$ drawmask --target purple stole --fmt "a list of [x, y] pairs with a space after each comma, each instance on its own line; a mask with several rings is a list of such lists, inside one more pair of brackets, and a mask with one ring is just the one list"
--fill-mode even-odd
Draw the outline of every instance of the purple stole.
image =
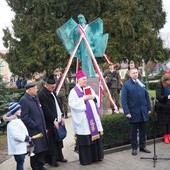
[[[87, 99], [85, 103], [86, 105], [86, 115], [88, 122], [91, 134], [92, 140], [93, 141], [101, 137], [100, 136], [98, 129], [97, 128], [97, 127], [95, 119], [93, 113], [91, 106], [88, 100]], [[80, 89], [76, 86], [75, 85], [74, 89], [76, 92], [79, 98], [82, 97], [83, 97], [84, 93], [85, 92], [80, 91]], [[99, 113], [96, 105], [96, 109], [99, 115]]]

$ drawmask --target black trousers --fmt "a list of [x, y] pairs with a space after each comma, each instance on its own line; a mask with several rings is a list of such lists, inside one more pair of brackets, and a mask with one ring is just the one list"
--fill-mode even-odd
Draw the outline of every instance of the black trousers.
[[170, 124], [162, 124], [162, 131], [163, 135], [170, 134]]
[[138, 133], [139, 135], [139, 148], [145, 148], [146, 146], [146, 129], [147, 123], [145, 122], [139, 122], [137, 123], [130, 123], [130, 131], [131, 143], [132, 149], [137, 149], [138, 147]]
[[45, 152], [41, 152], [39, 153], [35, 153], [35, 155], [31, 157], [30, 158], [30, 162], [32, 170], [42, 170], [45, 163], [44, 159], [45, 157]]

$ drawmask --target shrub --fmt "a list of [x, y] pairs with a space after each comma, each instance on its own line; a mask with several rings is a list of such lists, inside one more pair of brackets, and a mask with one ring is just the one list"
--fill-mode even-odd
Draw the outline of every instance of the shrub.
[[146, 85], [149, 90], [156, 90], [156, 85], [157, 87], [158, 82], [148, 82], [150, 83], [146, 82]]
[[115, 114], [113, 115], [104, 115], [102, 118], [102, 123], [104, 131], [103, 139], [103, 143], [104, 149], [107, 149], [123, 145], [130, 143], [129, 138], [129, 131], [128, 122], [126, 120], [125, 116], [122, 114]]
[[10, 102], [15, 102], [13, 101], [18, 102], [20, 98], [23, 93], [23, 92], [18, 93], [20, 92], [15, 92], [11, 93], [10, 91], [12, 91], [6, 88], [2, 89], [5, 91], [5, 94], [3, 94], [3, 99], [1, 100], [0, 107], [0, 116], [7, 112], [7, 108], [8, 108]]
[[[104, 131], [103, 140], [103, 145], [104, 149], [108, 149], [116, 147], [121, 146], [128, 144], [130, 144], [130, 139], [129, 124], [127, 120], [124, 115], [125, 114], [116, 114], [112, 115], [104, 115], [102, 118], [102, 123]], [[149, 121], [148, 120], [147, 135], [147, 139], [153, 139], [153, 128], [155, 124], [155, 137], [160, 137], [162, 134], [161, 129], [159, 124], [155, 118], [155, 115], [151, 115]], [[154, 125], [154, 121], [156, 121], [155, 123]]]
[[23, 90], [17, 89], [15, 89], [7, 88], [7, 83], [2, 80], [2, 76], [0, 76], [0, 116], [4, 114], [7, 110], [9, 103], [14, 101], [18, 101], [22, 94], [23, 94]]

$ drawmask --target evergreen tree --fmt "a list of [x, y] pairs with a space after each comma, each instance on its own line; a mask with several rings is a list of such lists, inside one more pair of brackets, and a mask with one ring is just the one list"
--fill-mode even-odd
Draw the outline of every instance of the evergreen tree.
[[8, 107], [10, 102], [13, 102], [17, 100], [20, 95], [21, 97], [21, 92], [17, 92], [13, 93], [10, 92], [7, 87], [8, 83], [4, 82], [1, 75], [0, 76], [0, 116], [4, 114], [8, 111]]
[[77, 22], [77, 15], [81, 13], [85, 16], [88, 22], [91, 22], [98, 17], [102, 17], [104, 24], [104, 32], [109, 33], [109, 40], [106, 53], [111, 57], [112, 61], [133, 60], [140, 63], [142, 58], [147, 62], [149, 59], [154, 60], [161, 60], [165, 59], [165, 54], [162, 43], [162, 40], [158, 37], [159, 31], [165, 23], [165, 13], [162, 9], [162, 0], [93, 0], [35, 0], [7, 0], [8, 5], [10, 6], [15, 13], [15, 17], [13, 21], [12, 20], [14, 33], [11, 33], [8, 28], [4, 29], [4, 45], [9, 48], [9, 52], [6, 57], [6, 59], [12, 72], [18, 75], [22, 70], [22, 73], [28, 76], [35, 71], [41, 71], [46, 70], [48, 75], [50, 73], [58, 66], [65, 67], [69, 57], [64, 47], [55, 33], [56, 29], [65, 23], [69, 19], [72, 17]]
[[2, 77], [0, 74], [0, 115], [2, 115], [6, 105], [5, 104], [7, 100], [6, 100], [4, 92], [4, 89], [6, 85], [7, 84], [3, 82]]

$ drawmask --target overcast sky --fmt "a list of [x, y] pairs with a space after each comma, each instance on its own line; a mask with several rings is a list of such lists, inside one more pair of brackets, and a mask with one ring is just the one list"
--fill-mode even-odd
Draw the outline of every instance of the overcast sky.
[[[9, 6], [7, 6], [7, 4], [5, 0], [1, 0], [0, 7], [0, 50], [4, 50], [6, 48], [3, 45], [2, 36], [3, 38], [3, 33], [2, 29], [8, 27], [12, 26], [11, 25], [11, 20], [14, 16], [14, 14], [11, 10]], [[163, 7], [167, 14], [166, 23], [164, 27], [161, 31], [161, 36], [165, 42], [165, 46], [170, 48], [170, 0], [163, 0]]]

